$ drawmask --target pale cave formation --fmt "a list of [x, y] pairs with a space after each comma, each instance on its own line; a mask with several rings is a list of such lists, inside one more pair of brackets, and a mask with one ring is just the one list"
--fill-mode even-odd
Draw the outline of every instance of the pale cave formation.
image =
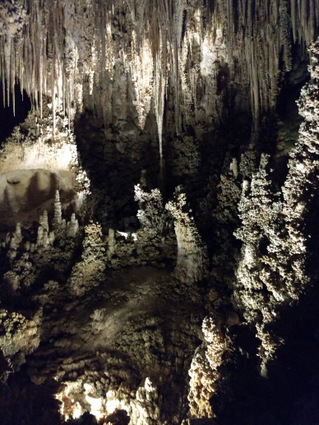
[[302, 425], [318, 423], [319, 371], [318, 264], [319, 180], [319, 0], [1, 0], [0, 5], [0, 276], [0, 425], [106, 424], [123, 425], [256, 425]]

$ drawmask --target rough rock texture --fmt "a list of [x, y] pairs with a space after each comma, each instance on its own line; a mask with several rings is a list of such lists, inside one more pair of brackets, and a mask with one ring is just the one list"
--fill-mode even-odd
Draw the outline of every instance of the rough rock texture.
[[203, 280], [207, 266], [206, 249], [201, 239], [191, 214], [192, 211], [187, 211], [186, 194], [181, 192], [181, 188], [179, 187], [175, 190], [174, 199], [166, 204], [166, 209], [171, 213], [174, 218], [174, 223], [177, 245], [177, 260], [175, 270], [176, 277], [182, 282], [190, 284]]
[[41, 333], [40, 329], [41, 323], [42, 310], [40, 309], [30, 321], [20, 313], [14, 312], [10, 314], [7, 310], [1, 308], [1, 330], [0, 345], [3, 358], [8, 364], [8, 369], [11, 372], [16, 372], [25, 361], [25, 355], [31, 353], [37, 349], [40, 342]]
[[[303, 88], [298, 102], [299, 112], [304, 119], [299, 131], [299, 137], [290, 153], [286, 178], [280, 190], [273, 180], [276, 176], [276, 170], [269, 167], [270, 155], [261, 154], [259, 167], [251, 173], [254, 168], [254, 162], [242, 159], [240, 166], [243, 177], [250, 176], [249, 180], [244, 179], [242, 185], [242, 194], [237, 206], [241, 225], [233, 234], [243, 242], [237, 261], [234, 281], [230, 284], [232, 292], [231, 301], [234, 307], [245, 320], [243, 325], [255, 330], [257, 354], [261, 362], [256, 361], [262, 377], [268, 377], [268, 367], [271, 372], [282, 359], [283, 346], [290, 343], [284, 340], [284, 336], [289, 337], [289, 324], [280, 325], [283, 316], [302, 299], [310, 283], [314, 284], [313, 265], [314, 246], [312, 238], [317, 238], [317, 232], [312, 229], [316, 220], [313, 210], [317, 204], [316, 200], [318, 167], [317, 160], [317, 118], [316, 108], [318, 45], [318, 41], [311, 46], [310, 82]], [[221, 375], [226, 372], [221, 366], [221, 356], [234, 336], [225, 335], [221, 337], [217, 327], [208, 317], [202, 324], [207, 327], [207, 323], [211, 323], [212, 341], [215, 337], [213, 360], [215, 364], [209, 364], [209, 357], [211, 352], [210, 341], [204, 331], [204, 343], [194, 357], [190, 372], [192, 377], [189, 397], [194, 416], [213, 417], [215, 412], [208, 409], [215, 405], [208, 402], [222, 381], [225, 388], [227, 379]], [[224, 359], [224, 364], [235, 361]]]
[[[1, 126], [15, 129], [0, 145], [0, 411], [1, 425], [25, 424], [212, 425], [236, 424], [307, 425], [319, 422], [317, 405], [319, 381], [318, 365], [318, 206], [319, 44], [318, 38], [319, 4], [317, 0], [140, 0], [17, 0], [0, 2], [0, 52], [1, 112]], [[31, 109], [21, 123], [19, 118], [31, 102]]]

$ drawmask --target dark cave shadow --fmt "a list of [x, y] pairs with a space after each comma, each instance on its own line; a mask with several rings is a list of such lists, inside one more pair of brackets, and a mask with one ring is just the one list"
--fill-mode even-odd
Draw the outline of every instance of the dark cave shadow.
[[113, 413], [107, 416], [104, 420], [106, 423], [110, 423], [114, 425], [128, 425], [130, 422], [130, 418], [125, 410], [116, 409]]
[[24, 210], [32, 209], [37, 207], [46, 201], [51, 199], [53, 200], [55, 196], [55, 192], [58, 187], [58, 181], [57, 177], [55, 173], [50, 172], [49, 179], [49, 183], [46, 189], [42, 189], [40, 179], [41, 178], [40, 174], [42, 170], [35, 170], [35, 174], [31, 177], [29, 186], [26, 195], [27, 204], [24, 206]]
[[[238, 329], [233, 331], [236, 335], [236, 353], [229, 363], [222, 366], [223, 380], [219, 394], [211, 400], [213, 409], [217, 415], [219, 425], [228, 425], [232, 423], [240, 425], [306, 425], [319, 423], [318, 399], [319, 395], [319, 371], [317, 366], [319, 355], [319, 319], [318, 314], [319, 292], [319, 281], [300, 300], [299, 305], [282, 312], [281, 319], [274, 328], [287, 343], [278, 350], [277, 360], [269, 363], [267, 377], [261, 377], [256, 355], [258, 343], [253, 332], [248, 329]], [[250, 353], [249, 357], [240, 354], [239, 350]]]
[[[138, 225], [136, 217], [137, 209], [137, 202], [134, 201], [134, 185], [139, 183], [142, 169], [148, 169], [150, 175], [152, 178], [152, 164], [154, 160], [151, 146], [141, 142], [141, 146], [138, 155], [141, 159], [132, 159], [130, 147], [125, 144], [125, 149], [121, 150], [118, 145], [119, 140], [106, 140], [104, 133], [104, 127], [102, 123], [89, 112], [85, 112], [75, 120], [75, 126], [74, 130], [81, 164], [86, 171], [90, 180], [92, 193], [90, 203], [95, 205], [91, 212], [92, 218], [101, 224], [105, 233], [109, 228], [128, 229], [136, 229]], [[151, 148], [151, 152], [147, 151]]]
[[23, 91], [23, 97], [21, 94], [20, 86], [17, 84], [15, 84], [15, 101], [16, 105], [15, 110], [15, 117], [13, 113], [12, 99], [12, 95], [10, 93], [10, 106], [3, 106], [3, 82], [0, 82], [0, 144], [8, 138], [11, 134], [15, 126], [19, 125], [21, 123], [26, 119], [28, 114], [31, 109], [31, 102], [25, 91]]
[[58, 386], [54, 380], [49, 380], [45, 383], [41, 385], [37, 385], [32, 382], [28, 376], [23, 366], [20, 371], [11, 375], [6, 383], [0, 385], [0, 409], [1, 425], [44, 425], [58, 425], [63, 423], [59, 413], [60, 402], [53, 396], [57, 392]]
[[[305, 294], [301, 297], [298, 305], [293, 308], [288, 308], [282, 312], [282, 317], [278, 325], [279, 334], [288, 342], [278, 351], [278, 361], [271, 366], [269, 370], [269, 376], [273, 382], [273, 386], [277, 389], [276, 393], [279, 401], [278, 410], [282, 411], [286, 414], [282, 416], [282, 423], [288, 423], [292, 425], [305, 425], [319, 423], [319, 414], [317, 401], [319, 397], [319, 371], [317, 366], [319, 355], [319, 319], [318, 312], [319, 296], [318, 281], [315, 281]], [[283, 422], [288, 419], [290, 422]]]
[[[20, 182], [14, 183], [8, 183], [4, 190], [4, 199], [1, 206], [0, 229], [1, 232], [14, 231], [17, 222], [23, 224], [31, 221], [30, 216], [37, 220], [42, 212], [47, 209], [52, 216], [50, 208], [53, 210], [53, 202], [55, 194], [55, 191], [58, 187], [58, 179], [56, 174], [45, 169], [35, 169], [32, 176], [30, 178], [28, 187], [21, 194], [21, 186], [19, 186]], [[47, 181], [47, 186], [43, 187], [41, 180], [41, 172], [50, 173], [42, 175]], [[48, 201], [52, 201], [50, 205], [48, 205]], [[18, 173], [20, 170], [16, 170]]]

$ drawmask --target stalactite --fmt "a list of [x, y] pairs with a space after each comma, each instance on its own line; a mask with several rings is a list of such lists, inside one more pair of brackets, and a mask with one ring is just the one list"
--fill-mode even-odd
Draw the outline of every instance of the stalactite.
[[10, 35], [9, 34], [7, 41], [5, 45], [5, 49], [4, 54], [6, 66], [5, 71], [6, 91], [6, 103], [9, 107], [10, 105], [10, 95], [11, 89], [10, 84], [12, 80], [10, 75], [11, 71], [11, 49], [12, 39]]
[[172, 67], [171, 72], [175, 87], [175, 97], [174, 95], [175, 103], [175, 125], [176, 133], [178, 134], [182, 131], [181, 114], [181, 94], [180, 90], [181, 86], [179, 71], [180, 52], [180, 48], [182, 40], [182, 36], [183, 24], [185, 5], [184, 0], [177, 0], [175, 7], [175, 18], [173, 15], [171, 18], [174, 22], [172, 30], [173, 30], [172, 39]]
[[159, 157], [160, 159], [160, 176], [162, 181], [163, 175], [163, 122], [164, 112], [166, 80], [163, 68], [162, 70], [163, 65], [161, 56], [158, 54], [155, 61], [155, 73], [154, 96], [155, 114], [156, 118], [158, 134]]
[[15, 59], [16, 59], [14, 48], [14, 43], [11, 43], [10, 60], [10, 71], [11, 69], [10, 76], [10, 80], [11, 78], [10, 84], [10, 88], [12, 100], [13, 116], [15, 116], [16, 109], [15, 92], [16, 71], [16, 63]]
[[136, 98], [135, 104], [137, 111], [139, 124], [142, 130], [144, 128], [146, 119], [151, 109], [151, 102], [153, 94], [153, 83], [154, 77], [153, 73], [154, 67], [153, 59], [149, 40], [145, 39], [141, 42], [141, 47], [139, 44], [138, 36], [134, 30], [132, 33], [132, 37], [131, 56], [132, 58], [130, 66], [130, 72], [134, 82]]
[[[170, 95], [173, 99], [175, 132], [179, 133], [185, 122], [190, 125], [210, 117], [217, 122], [222, 115], [222, 94], [218, 92], [217, 77], [224, 66], [228, 66], [230, 75], [237, 86], [250, 85], [250, 103], [255, 129], [260, 116], [275, 105], [277, 93], [277, 82], [281, 74], [290, 70], [291, 62], [290, 54], [292, 42], [304, 48], [311, 42], [318, 31], [319, 9], [317, 0], [260, 0], [216, 1], [208, 14], [200, 1], [173, 0], [139, 1], [134, 0], [103, 2], [99, 0], [88, 0], [84, 5], [88, 10], [87, 15], [81, 16], [84, 4], [82, 0], [77, 0], [74, 4], [65, 0], [27, 0], [22, 4], [7, 2], [1, 3], [0, 12], [5, 30], [0, 33], [0, 77], [2, 81], [4, 103], [9, 104], [11, 97], [14, 110], [15, 100], [15, 83], [19, 81], [21, 92], [25, 89], [42, 117], [44, 95], [52, 98], [53, 132], [57, 131], [57, 115], [61, 112], [69, 117], [69, 127], [73, 112], [83, 110], [84, 103], [91, 102], [95, 110], [103, 115], [105, 126], [111, 124], [114, 115], [113, 94], [114, 72], [132, 77], [136, 95], [136, 106], [139, 124], [142, 129], [149, 113], [155, 113], [159, 146], [160, 168], [163, 169], [163, 135], [165, 131], [164, 114], [165, 104]], [[83, 95], [88, 78], [90, 82], [91, 96], [89, 102]], [[123, 93], [123, 118], [128, 113], [127, 98]], [[206, 117], [199, 110], [207, 105], [209, 109]], [[116, 36], [121, 29], [125, 30], [120, 40]], [[10, 21], [12, 16], [19, 16], [16, 20]]]

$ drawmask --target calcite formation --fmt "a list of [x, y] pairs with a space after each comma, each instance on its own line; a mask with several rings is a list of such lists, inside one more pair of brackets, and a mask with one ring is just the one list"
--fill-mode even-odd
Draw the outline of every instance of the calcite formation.
[[166, 208], [172, 215], [174, 218], [174, 223], [177, 245], [177, 260], [175, 269], [175, 273], [179, 280], [185, 283], [191, 284], [203, 280], [205, 275], [205, 271], [207, 268], [207, 262], [206, 249], [197, 230], [196, 225], [192, 216], [192, 211], [187, 211], [187, 206], [186, 195], [182, 192], [180, 187], [177, 187], [173, 201], [167, 203]]
[[[58, 0], [31, 0], [27, 2], [4, 2], [1, 7], [2, 24], [1, 39], [2, 52], [1, 73], [4, 83], [4, 97], [9, 104], [11, 92], [14, 101], [14, 85], [17, 78], [38, 107], [42, 116], [43, 96], [50, 96], [55, 133], [57, 110], [63, 110], [71, 121], [75, 112], [91, 106], [102, 117], [105, 126], [112, 124], [121, 128], [129, 114], [140, 128], [144, 128], [147, 116], [151, 113], [156, 119], [159, 153], [162, 162], [163, 153], [164, 110], [172, 110], [175, 130], [178, 134], [185, 125], [206, 125], [213, 120], [219, 121], [225, 112], [225, 102], [232, 102], [237, 110], [247, 110], [249, 103], [255, 126], [263, 112], [275, 106], [279, 81], [293, 68], [292, 43], [298, 43], [305, 54], [305, 47], [315, 38], [318, 9], [315, 1], [270, 1], [208, 2], [198, 1], [194, 2], [163, 0], [157, 2], [113, 1], [106, 4], [97, 0], [79, 0], [70, 2]], [[241, 104], [245, 92], [248, 105]]]
[[[317, 370], [318, 344], [318, 168], [319, 2], [315, 0], [109, 0], [5, 0], [0, 3], [0, 63], [1, 101], [0, 118], [10, 116], [12, 133], [0, 141], [0, 415], [2, 424], [95, 424], [139, 425], [310, 424], [319, 422], [317, 407], [319, 375]], [[29, 111], [20, 122], [23, 110], [31, 104]]]

